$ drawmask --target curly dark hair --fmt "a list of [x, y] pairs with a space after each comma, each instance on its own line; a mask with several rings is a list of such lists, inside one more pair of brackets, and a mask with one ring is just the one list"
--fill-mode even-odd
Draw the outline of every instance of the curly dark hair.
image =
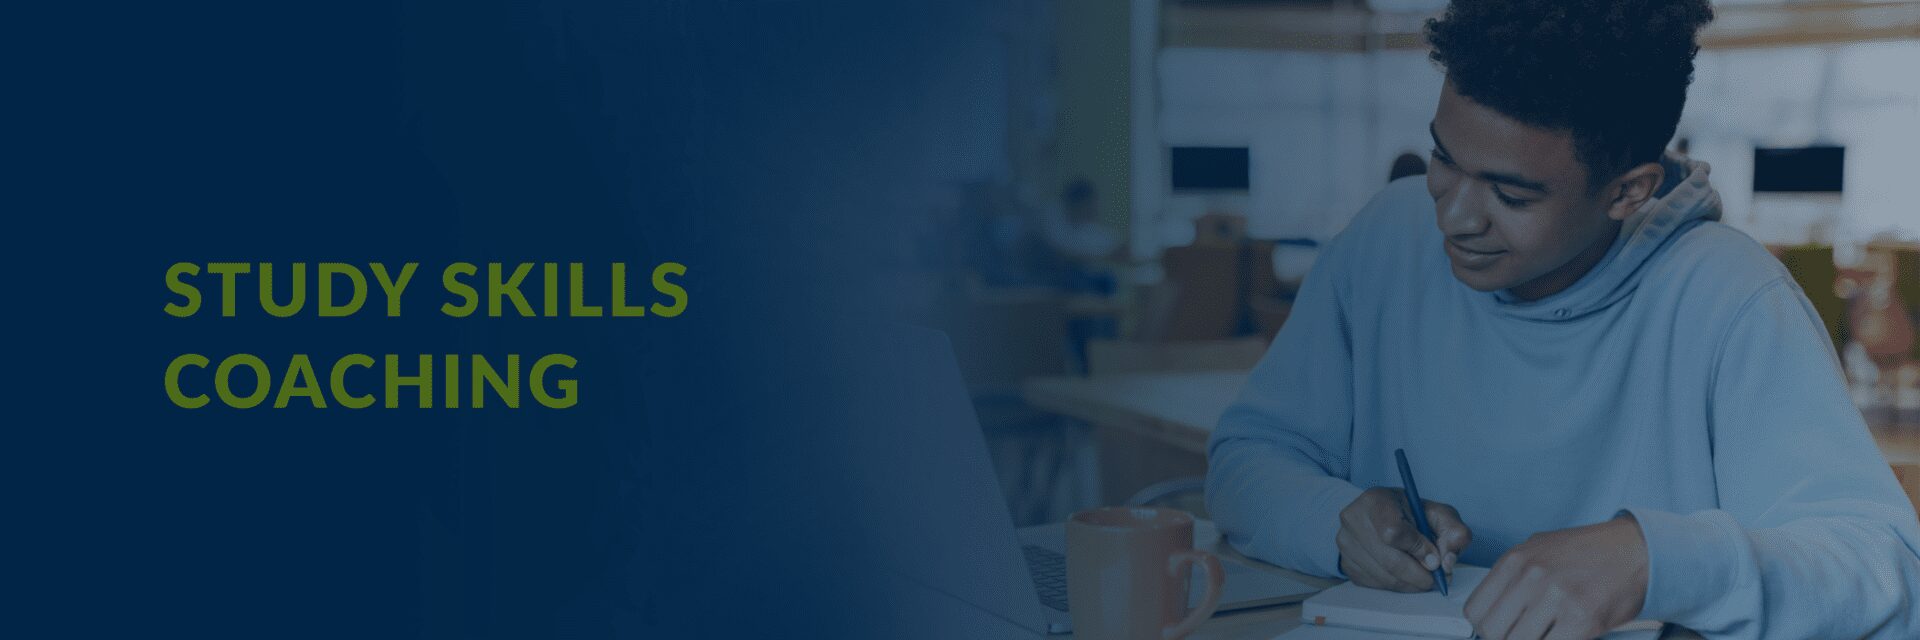
[[1657, 160], [1675, 131], [1692, 77], [1697, 31], [1714, 17], [1707, 0], [1453, 0], [1442, 17], [1425, 22], [1432, 61], [1442, 66], [1458, 94], [1531, 126], [1570, 131], [1578, 160], [1588, 169], [1590, 188], [1596, 188], [1635, 165]]

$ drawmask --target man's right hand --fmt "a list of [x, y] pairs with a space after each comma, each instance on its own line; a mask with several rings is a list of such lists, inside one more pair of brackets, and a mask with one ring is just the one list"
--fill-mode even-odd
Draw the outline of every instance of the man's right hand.
[[1362, 586], [1406, 592], [1423, 592], [1434, 588], [1431, 569], [1443, 567], [1450, 576], [1459, 551], [1471, 543], [1472, 533], [1452, 506], [1432, 501], [1425, 501], [1426, 515], [1438, 541], [1437, 545], [1421, 536], [1406, 509], [1406, 501], [1400, 489], [1376, 487], [1365, 491], [1340, 512], [1340, 527], [1336, 540], [1340, 556], [1340, 568], [1353, 582]]

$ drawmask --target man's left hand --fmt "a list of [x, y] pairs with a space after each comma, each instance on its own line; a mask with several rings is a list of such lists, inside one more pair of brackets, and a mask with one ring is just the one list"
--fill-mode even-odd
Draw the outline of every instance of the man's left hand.
[[1632, 516], [1624, 515], [1603, 523], [1534, 535], [1505, 553], [1469, 598], [1464, 611], [1480, 637], [1486, 640], [1590, 640], [1634, 619], [1642, 609], [1648, 582], [1648, 556], [1644, 540]]

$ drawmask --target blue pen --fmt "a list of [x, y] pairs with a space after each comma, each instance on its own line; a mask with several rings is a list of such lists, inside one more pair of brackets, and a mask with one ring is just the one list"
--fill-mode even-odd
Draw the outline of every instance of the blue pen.
[[[1410, 467], [1403, 449], [1396, 449], [1395, 454], [1404, 488], [1403, 495], [1420, 534], [1430, 541], [1434, 542], [1437, 551], [1437, 538], [1430, 526], [1424, 508], [1424, 503], [1419, 496]], [[1448, 595], [1448, 586], [1443, 568], [1437, 566], [1432, 572], [1435, 583], [1443, 596]]]

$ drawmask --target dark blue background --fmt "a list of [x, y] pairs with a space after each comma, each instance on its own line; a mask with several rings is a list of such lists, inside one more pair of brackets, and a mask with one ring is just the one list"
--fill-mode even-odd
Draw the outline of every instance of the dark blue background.
[[[889, 266], [883, 255], [920, 192], [951, 174], [953, 116], [977, 109], [943, 77], [968, 73], [990, 21], [966, 3], [796, 2], [425, 2], [65, 4], [10, 18], [11, 134], [6, 443], [9, 615], [29, 636], [452, 637], [860, 635], [861, 542], [827, 478], [840, 462], [815, 436], [843, 428], [812, 384], [840, 353], [813, 339], [835, 323], [876, 314], [890, 292], [862, 284]], [[257, 353], [279, 373], [294, 352], [328, 364], [343, 353], [574, 355], [581, 401], [574, 409], [452, 410], [175, 409], [164, 396], [160, 373], [176, 354]], [[452, 260], [588, 262], [603, 283], [605, 263], [624, 260], [639, 275], [663, 260], [687, 264], [688, 312], [674, 319], [452, 319], [440, 315], [439, 269]], [[239, 318], [165, 316], [164, 270], [175, 261], [420, 263], [402, 319], [382, 317], [378, 291], [354, 318], [267, 318], [242, 288]]]

